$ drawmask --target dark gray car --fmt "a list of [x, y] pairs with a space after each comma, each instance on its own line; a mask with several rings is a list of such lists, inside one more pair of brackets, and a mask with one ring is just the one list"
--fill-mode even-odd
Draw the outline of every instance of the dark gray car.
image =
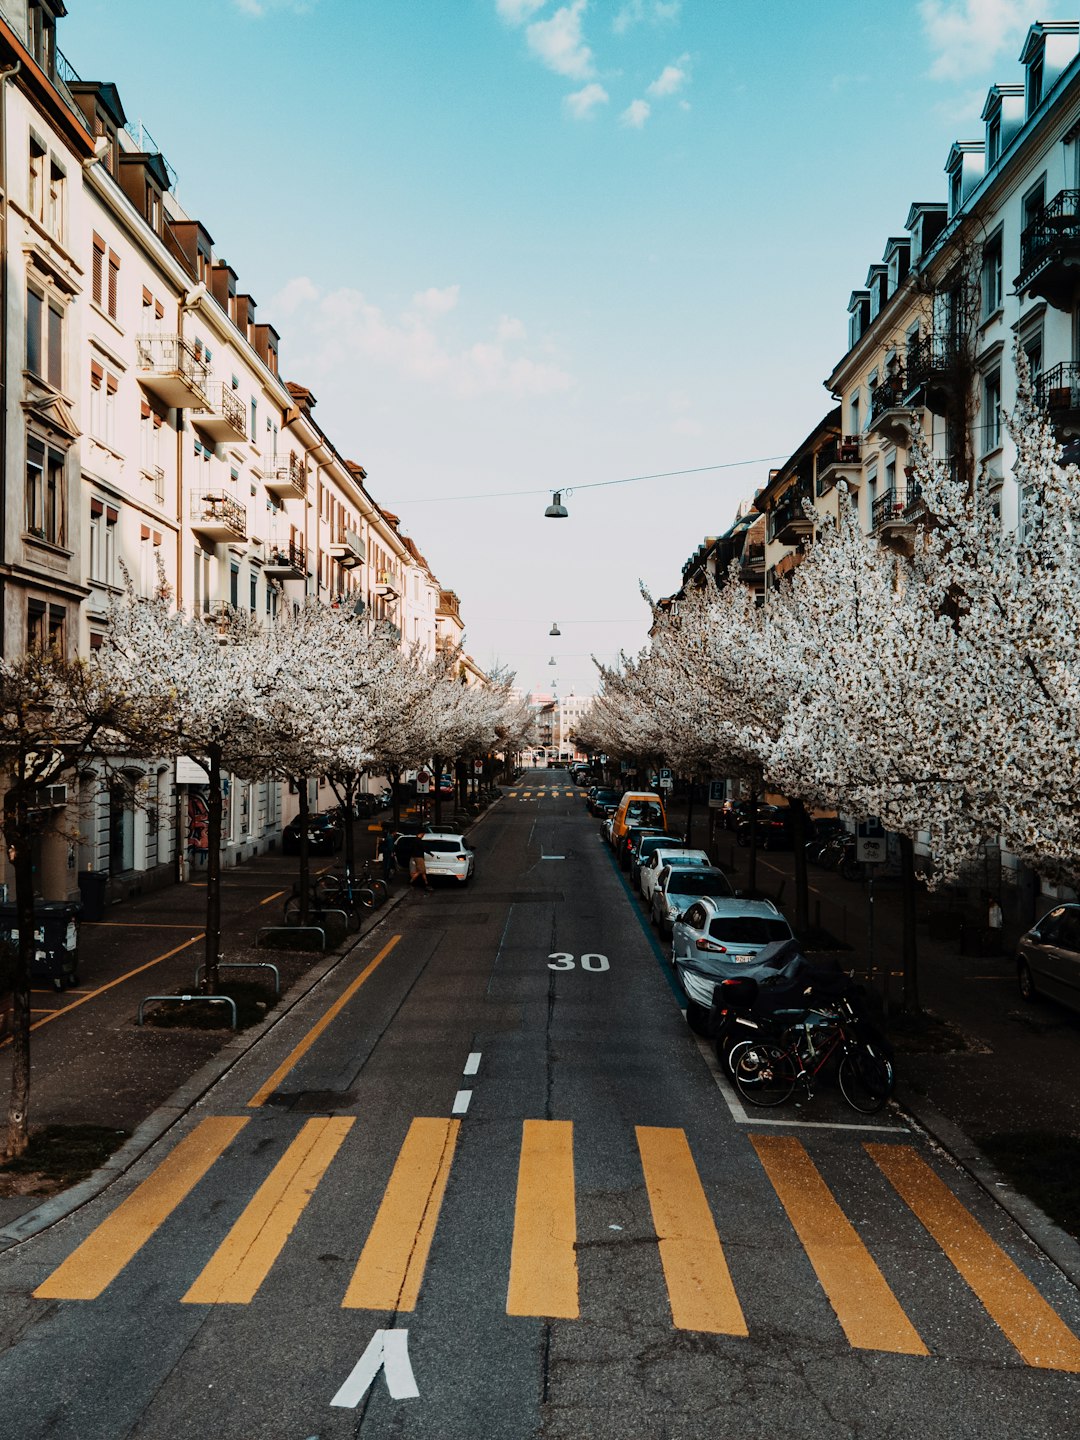
[[1080, 1011], [1080, 904], [1063, 904], [1052, 909], [1019, 940], [1017, 958], [1018, 983], [1022, 997], [1028, 1001], [1040, 994]]

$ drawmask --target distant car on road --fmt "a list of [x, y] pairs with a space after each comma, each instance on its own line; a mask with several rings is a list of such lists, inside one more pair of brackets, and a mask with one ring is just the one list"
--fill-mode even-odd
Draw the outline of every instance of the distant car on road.
[[613, 814], [618, 807], [621, 792], [609, 787], [596, 786], [591, 788], [587, 794], [587, 807], [592, 815], [598, 818], [602, 818], [609, 813]]
[[[307, 816], [308, 849], [311, 854], [337, 853], [343, 846], [343, 832], [337, 818], [327, 813], [315, 812]], [[301, 825], [298, 815], [284, 827], [282, 834], [282, 854], [300, 854]]]
[[[756, 827], [757, 843], [763, 849], [792, 848], [792, 826], [790, 810], [786, 807], [770, 805], [758, 805], [754, 823]], [[750, 847], [752, 823], [748, 813], [736, 826], [736, 842], [741, 847]]]

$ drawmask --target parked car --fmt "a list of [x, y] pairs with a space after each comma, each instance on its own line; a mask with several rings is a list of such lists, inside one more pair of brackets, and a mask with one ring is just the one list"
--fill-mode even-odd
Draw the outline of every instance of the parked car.
[[[755, 819], [758, 847], [765, 849], [790, 848], [792, 843], [792, 827], [790, 811], [787, 807], [768, 805], [758, 805]], [[751, 820], [748, 813], [736, 826], [736, 842], [740, 847], [750, 846]]]
[[697, 898], [705, 896], [734, 897], [734, 891], [726, 875], [719, 868], [676, 864], [670, 864], [661, 870], [652, 891], [651, 910], [653, 920], [663, 935], [670, 935], [674, 923]]
[[665, 838], [666, 832], [662, 828], [650, 826], [632, 826], [627, 828], [614, 848], [617, 859], [621, 869], [625, 870], [629, 869], [634, 849], [639, 840], [647, 836]]
[[1020, 994], [1028, 1002], [1040, 994], [1080, 1011], [1080, 904], [1069, 903], [1055, 907], [1022, 936], [1018, 944], [1017, 971]]
[[475, 853], [462, 836], [441, 832], [433, 834], [424, 832], [424, 851], [428, 878], [439, 877], [451, 878], [463, 885], [468, 883], [475, 871]]
[[[308, 853], [319, 854], [337, 853], [343, 846], [343, 831], [336, 817], [328, 813], [316, 812], [307, 816]], [[300, 854], [301, 823], [298, 815], [284, 827], [282, 834], [282, 854]]]
[[689, 841], [676, 836], [651, 834], [643, 831], [632, 849], [630, 857], [630, 879], [632, 887], [640, 890], [640, 871], [642, 866], [658, 848], [673, 851], [693, 848]]
[[712, 861], [704, 850], [690, 848], [679, 843], [670, 847], [657, 847], [646, 861], [642, 863], [639, 873], [639, 887], [642, 897], [647, 904], [651, 904], [652, 893], [659, 873], [666, 866], [674, 864], [712, 867]]
[[648, 791], [637, 792], [631, 791], [622, 795], [612, 826], [611, 834], [612, 840], [617, 842], [621, 837], [625, 829], [634, 824], [645, 825], [661, 829], [667, 829], [667, 820], [663, 801], [659, 793]]
[[602, 818], [602, 810], [607, 813], [606, 807], [611, 807], [611, 814], [617, 809], [620, 798], [620, 792], [610, 787], [594, 786], [587, 793], [587, 807], [591, 813], [598, 818]]
[[730, 831], [734, 831], [742, 819], [748, 816], [750, 809], [750, 803], [745, 800], [727, 799], [723, 804], [721, 810], [721, 822], [724, 828]]
[[687, 1022], [696, 1033], [705, 1033], [716, 983], [743, 973], [757, 963], [759, 953], [766, 945], [794, 938], [789, 925], [773, 902], [706, 896], [693, 902], [674, 923], [672, 933], [672, 962], [687, 1000]]

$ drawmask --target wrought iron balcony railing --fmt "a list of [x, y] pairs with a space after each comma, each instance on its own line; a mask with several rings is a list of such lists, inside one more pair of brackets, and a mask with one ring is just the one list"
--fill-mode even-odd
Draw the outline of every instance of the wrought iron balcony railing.
[[901, 487], [892, 487], [874, 501], [872, 509], [872, 522], [874, 530], [886, 525], [908, 522], [921, 497], [921, 488], [918, 482], [913, 480]]
[[1051, 414], [1080, 410], [1080, 361], [1061, 362], [1039, 376], [1035, 384], [1035, 397], [1039, 406]]
[[928, 335], [919, 338], [908, 346], [906, 361], [906, 393], [910, 395], [918, 386], [934, 381], [940, 381], [954, 371], [961, 356], [961, 348], [956, 337]]
[[871, 422], [887, 411], [904, 407], [904, 398], [908, 389], [902, 370], [880, 382], [873, 391], [870, 410]]
[[1021, 274], [1016, 283], [1021, 289], [1024, 278], [1051, 256], [1063, 241], [1074, 242], [1080, 241], [1080, 189], [1062, 190], [1038, 211], [1021, 235]]

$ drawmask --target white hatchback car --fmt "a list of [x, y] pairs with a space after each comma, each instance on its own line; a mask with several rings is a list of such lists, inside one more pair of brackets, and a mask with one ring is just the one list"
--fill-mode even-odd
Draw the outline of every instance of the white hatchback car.
[[465, 885], [475, 872], [475, 853], [461, 835], [425, 832], [423, 842], [427, 873], [429, 877], [449, 877]]
[[661, 847], [656, 849], [642, 865], [639, 874], [639, 889], [647, 907], [650, 906], [657, 877], [661, 870], [670, 865], [711, 866], [712, 862], [706, 852], [702, 850], [679, 848], [665, 849]]

